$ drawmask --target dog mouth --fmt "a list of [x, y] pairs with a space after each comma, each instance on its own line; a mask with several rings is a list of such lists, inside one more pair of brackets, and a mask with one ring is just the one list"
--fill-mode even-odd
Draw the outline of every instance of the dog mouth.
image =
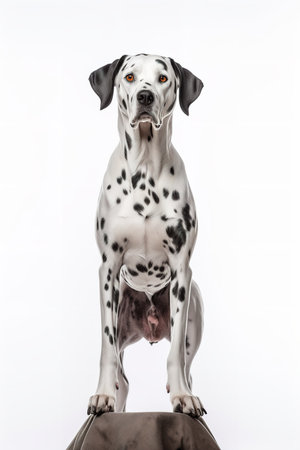
[[146, 111], [145, 110], [140, 112], [133, 118], [133, 119], [130, 123], [131, 127], [133, 128], [137, 128], [138, 124], [142, 122], [147, 122], [152, 123], [155, 128], [158, 129], [160, 128], [162, 123], [152, 112]]

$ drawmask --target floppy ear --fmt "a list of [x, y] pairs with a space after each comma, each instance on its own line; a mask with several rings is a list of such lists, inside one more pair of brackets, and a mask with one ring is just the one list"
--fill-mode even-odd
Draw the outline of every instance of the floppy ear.
[[101, 103], [100, 106], [100, 110], [106, 108], [111, 102], [113, 97], [114, 83], [115, 78], [124, 60], [127, 55], [123, 55], [120, 59], [116, 59], [110, 64], [108, 64], [98, 69], [91, 73], [89, 79], [91, 86], [95, 92], [100, 98]]
[[201, 80], [194, 75], [188, 70], [182, 67], [179, 63], [175, 62], [172, 58], [170, 58], [171, 64], [173, 68], [175, 73], [179, 78], [180, 82], [179, 93], [179, 101], [181, 108], [186, 115], [189, 115], [189, 108], [190, 104], [194, 102], [199, 96], [204, 85]]

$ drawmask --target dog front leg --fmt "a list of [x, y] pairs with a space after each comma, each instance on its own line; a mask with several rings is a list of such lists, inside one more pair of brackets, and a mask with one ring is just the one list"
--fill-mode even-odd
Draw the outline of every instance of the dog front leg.
[[88, 414], [96, 414], [115, 410], [116, 395], [116, 391], [118, 384], [117, 376], [118, 358], [116, 337], [117, 323], [117, 313], [119, 297], [119, 272], [120, 266], [116, 264], [110, 267], [106, 264], [102, 264], [99, 270], [100, 293], [102, 344], [101, 348], [100, 367], [100, 375], [96, 393], [89, 399]]
[[202, 416], [205, 411], [198, 397], [194, 396], [189, 388], [185, 370], [186, 360], [186, 335], [192, 276], [192, 271], [188, 265], [177, 265], [172, 267], [172, 271], [176, 274], [171, 281], [170, 292], [171, 333], [171, 344], [167, 362], [168, 374], [168, 388], [172, 405], [175, 412], [182, 412], [197, 417]]

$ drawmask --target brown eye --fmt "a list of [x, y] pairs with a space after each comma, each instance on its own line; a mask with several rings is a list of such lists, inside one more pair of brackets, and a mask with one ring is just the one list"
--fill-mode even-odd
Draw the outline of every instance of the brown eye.
[[160, 75], [159, 80], [161, 83], [164, 83], [168, 80], [166, 76], [164, 75]]
[[126, 80], [129, 82], [131, 82], [135, 79], [134, 78], [133, 74], [129, 74], [126, 76]]

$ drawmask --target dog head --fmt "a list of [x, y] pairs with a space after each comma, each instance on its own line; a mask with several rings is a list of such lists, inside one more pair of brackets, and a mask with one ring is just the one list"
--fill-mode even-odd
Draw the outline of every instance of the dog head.
[[151, 122], [156, 129], [160, 128], [165, 117], [171, 114], [175, 105], [178, 88], [180, 106], [185, 114], [189, 115], [189, 106], [197, 99], [203, 87], [202, 81], [171, 58], [154, 55], [139, 54], [134, 56], [125, 55], [91, 73], [89, 80], [93, 89], [100, 98], [101, 104], [100, 109], [106, 108], [111, 102], [113, 96], [114, 86], [116, 86], [120, 111], [127, 117], [131, 127], [136, 128], [140, 122]]

